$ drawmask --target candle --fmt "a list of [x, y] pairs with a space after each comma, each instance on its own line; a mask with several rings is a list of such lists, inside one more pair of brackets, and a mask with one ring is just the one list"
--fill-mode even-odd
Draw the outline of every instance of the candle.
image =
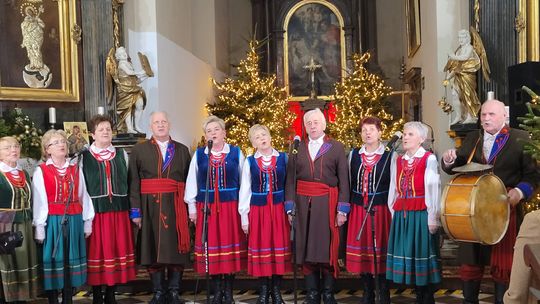
[[49, 123], [54, 124], [56, 123], [56, 109], [54, 107], [50, 107], [49, 110]]
[[487, 96], [487, 100], [494, 100], [495, 98], [494, 92], [492, 91], [488, 91]]
[[103, 115], [105, 114], [105, 110], [104, 107], [100, 106], [97, 108], [97, 111], [99, 115]]

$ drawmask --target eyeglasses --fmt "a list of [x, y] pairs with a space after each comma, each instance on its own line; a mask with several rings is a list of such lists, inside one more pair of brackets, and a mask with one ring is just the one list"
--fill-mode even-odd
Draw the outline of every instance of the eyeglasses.
[[55, 145], [64, 145], [66, 144], [66, 140], [57, 140], [55, 141], [54, 141], [48, 144], [47, 147], [49, 147]]
[[1, 147], [0, 150], [9, 150], [13, 149], [18, 150], [21, 148], [21, 145], [17, 144], [12, 144], [14, 145], [10, 145], [3, 147]]

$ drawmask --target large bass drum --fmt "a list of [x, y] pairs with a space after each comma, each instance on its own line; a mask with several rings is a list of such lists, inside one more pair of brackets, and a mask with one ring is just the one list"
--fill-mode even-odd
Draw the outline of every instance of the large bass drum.
[[461, 174], [452, 179], [445, 188], [442, 196], [441, 217], [443, 227], [447, 234], [450, 238], [457, 241], [472, 242], [488, 245], [492, 245], [497, 243], [503, 238], [509, 225], [510, 207], [507, 201], [507, 191], [502, 181], [496, 176], [492, 174], [477, 175]]

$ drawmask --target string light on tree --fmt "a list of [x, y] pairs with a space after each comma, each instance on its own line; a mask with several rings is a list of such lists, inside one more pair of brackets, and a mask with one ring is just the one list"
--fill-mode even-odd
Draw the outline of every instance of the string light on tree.
[[240, 147], [248, 155], [253, 149], [248, 137], [249, 128], [255, 124], [262, 124], [267, 126], [271, 132], [273, 145], [277, 150], [285, 151], [288, 145], [294, 114], [290, 112], [285, 88], [281, 88], [276, 85], [276, 75], [262, 76], [259, 70], [259, 57], [257, 50], [260, 44], [256, 39], [249, 42], [249, 50], [245, 59], [241, 60], [237, 68], [237, 77], [230, 77], [221, 82], [213, 81], [214, 85], [219, 92], [215, 104], [206, 104], [206, 108], [209, 114], [217, 116], [225, 120], [227, 131], [227, 142]]
[[402, 128], [403, 122], [401, 119], [395, 120], [393, 116], [387, 112], [387, 106], [385, 99], [391, 94], [391, 88], [378, 76], [369, 72], [364, 66], [370, 59], [370, 53], [354, 54], [352, 57], [354, 65], [352, 72], [339, 83], [335, 84], [335, 97], [336, 117], [334, 123], [329, 124], [329, 132], [333, 138], [341, 142], [348, 148], [357, 147], [361, 145], [361, 135], [359, 129], [359, 124], [362, 119], [367, 116], [375, 116], [382, 120], [383, 138], [390, 138], [394, 133]]
[[[524, 117], [517, 117], [520, 122], [520, 127], [529, 132], [531, 136], [531, 141], [524, 144], [524, 152], [530, 154], [537, 162], [540, 166], [540, 99], [538, 95], [527, 87], [525, 85], [522, 89], [531, 96], [531, 102], [526, 104], [528, 111]], [[540, 209], [540, 189], [537, 189], [537, 191], [523, 206], [525, 213]]]

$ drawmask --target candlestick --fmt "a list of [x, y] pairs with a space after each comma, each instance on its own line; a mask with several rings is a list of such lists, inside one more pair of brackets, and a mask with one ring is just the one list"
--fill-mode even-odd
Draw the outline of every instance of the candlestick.
[[100, 115], [104, 115], [105, 113], [105, 108], [103, 106], [99, 106], [97, 109], [98, 114]]
[[495, 98], [494, 92], [492, 91], [488, 91], [487, 96], [487, 100], [494, 100]]

